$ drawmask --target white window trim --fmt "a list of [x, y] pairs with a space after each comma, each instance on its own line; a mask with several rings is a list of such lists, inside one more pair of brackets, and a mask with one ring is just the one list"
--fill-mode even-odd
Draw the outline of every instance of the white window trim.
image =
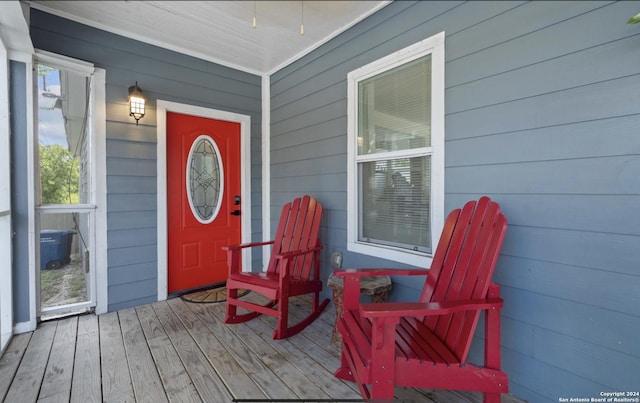
[[444, 49], [445, 32], [441, 32], [435, 35], [348, 73], [348, 135], [347, 204], [347, 249], [350, 251], [421, 267], [430, 267], [433, 254], [422, 253], [394, 247], [370, 244], [358, 241], [358, 211], [359, 207], [356, 151], [357, 153], [357, 134], [358, 82], [364, 79], [404, 64], [428, 54], [432, 54], [432, 76], [431, 165], [431, 193], [430, 197], [432, 250], [435, 251], [444, 223], [444, 66], [445, 62]]

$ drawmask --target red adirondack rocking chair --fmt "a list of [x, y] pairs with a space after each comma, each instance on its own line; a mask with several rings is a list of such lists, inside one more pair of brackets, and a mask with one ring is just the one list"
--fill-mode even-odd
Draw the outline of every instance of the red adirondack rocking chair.
[[[500, 368], [500, 312], [503, 302], [499, 295], [499, 285], [490, 282], [508, 224], [497, 203], [484, 196], [478, 201], [470, 201], [461, 209], [454, 210], [447, 218], [430, 270], [374, 269], [351, 269], [335, 270], [335, 274], [344, 278], [343, 311], [337, 325], [343, 341], [341, 366], [335, 373], [336, 377], [356, 382], [364, 399], [393, 399], [395, 386], [478, 391], [483, 392], [483, 402], [500, 402], [500, 394], [508, 392], [508, 377]], [[414, 303], [397, 302], [359, 304], [359, 278], [373, 275], [427, 275], [419, 301]], [[485, 311], [484, 366], [477, 366], [467, 362], [467, 356], [481, 311]]]
[[[227, 252], [228, 266], [226, 323], [241, 323], [263, 314], [277, 317], [277, 327], [273, 334], [273, 339], [282, 339], [298, 333], [315, 320], [326, 307], [330, 300], [319, 301], [319, 294], [322, 289], [322, 282], [319, 278], [321, 245], [318, 235], [323, 208], [317, 200], [306, 195], [284, 205], [274, 240], [267, 242], [261, 242], [223, 247]], [[266, 272], [241, 272], [241, 249], [265, 245], [273, 245]], [[288, 326], [289, 297], [313, 293], [311, 313], [303, 320], [292, 326]], [[267, 297], [271, 300], [264, 305], [257, 304], [238, 298], [238, 289], [254, 291]], [[239, 315], [236, 311], [240, 307], [250, 311]]]

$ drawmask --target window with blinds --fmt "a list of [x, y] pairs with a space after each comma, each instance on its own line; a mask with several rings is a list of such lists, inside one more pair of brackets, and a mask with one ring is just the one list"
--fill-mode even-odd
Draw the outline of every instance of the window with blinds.
[[425, 252], [431, 252], [429, 228], [429, 186], [431, 101], [431, 55], [427, 55], [416, 60], [361, 81], [358, 86], [358, 144], [359, 198], [362, 202], [359, 220], [358, 240]]
[[[442, 52], [434, 54], [434, 43], [443, 47], [443, 35], [438, 40], [425, 42], [412, 46], [410, 51], [402, 51], [350, 73], [349, 78], [350, 114], [349, 130], [353, 148], [350, 152], [352, 184], [355, 189], [351, 191], [349, 235], [351, 250], [362, 251], [375, 255], [374, 249], [359, 249], [361, 245], [413, 254], [431, 255], [435, 241], [432, 237], [435, 229], [433, 223], [433, 196], [443, 198], [442, 178], [438, 180], [434, 190], [434, 152], [437, 158], [437, 173], [443, 172], [443, 157], [440, 152], [443, 144], [443, 105], [434, 108], [436, 102], [443, 104], [444, 96], [443, 76], [434, 75], [434, 70], [443, 73], [444, 57]], [[388, 257], [388, 253], [383, 252], [377, 256]], [[434, 117], [437, 122], [434, 130]]]

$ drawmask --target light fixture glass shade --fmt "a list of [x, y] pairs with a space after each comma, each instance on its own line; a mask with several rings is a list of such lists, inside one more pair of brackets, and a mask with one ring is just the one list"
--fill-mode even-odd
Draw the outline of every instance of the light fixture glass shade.
[[136, 125], [138, 125], [138, 121], [145, 115], [145, 99], [143, 95], [142, 90], [138, 87], [137, 83], [133, 86], [129, 87], [129, 115], [133, 117], [136, 121]]

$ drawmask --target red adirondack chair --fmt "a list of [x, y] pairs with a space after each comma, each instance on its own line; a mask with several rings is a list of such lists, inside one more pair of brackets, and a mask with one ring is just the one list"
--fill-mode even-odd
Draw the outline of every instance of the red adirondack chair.
[[[343, 311], [337, 325], [343, 341], [341, 366], [335, 373], [336, 377], [356, 382], [364, 399], [393, 399], [395, 386], [400, 386], [477, 391], [483, 392], [483, 402], [500, 402], [500, 394], [508, 392], [508, 377], [500, 368], [500, 310], [504, 304], [499, 295], [499, 285], [490, 282], [506, 230], [507, 223], [497, 204], [485, 196], [478, 201], [469, 201], [463, 208], [452, 211], [447, 218], [430, 270], [418, 269], [351, 269], [335, 270], [335, 274], [344, 278]], [[395, 302], [359, 304], [359, 278], [373, 275], [427, 275], [419, 301], [414, 303]], [[477, 366], [467, 362], [467, 356], [481, 311], [485, 311], [484, 366]]]
[[[261, 242], [223, 247], [227, 252], [228, 266], [226, 323], [240, 323], [254, 318], [263, 313], [277, 318], [277, 327], [273, 334], [273, 339], [282, 339], [298, 333], [315, 320], [326, 307], [329, 299], [319, 302], [319, 294], [322, 289], [322, 282], [319, 278], [321, 245], [318, 236], [323, 207], [316, 199], [306, 195], [284, 205], [274, 240], [267, 242]], [[262, 246], [273, 245], [266, 272], [241, 272], [241, 249]], [[288, 326], [289, 297], [313, 293], [311, 313], [303, 320], [292, 326]], [[267, 297], [271, 300], [264, 305], [257, 304], [238, 298], [238, 289], [254, 291]], [[240, 314], [236, 311], [238, 307], [244, 308], [250, 312]]]

